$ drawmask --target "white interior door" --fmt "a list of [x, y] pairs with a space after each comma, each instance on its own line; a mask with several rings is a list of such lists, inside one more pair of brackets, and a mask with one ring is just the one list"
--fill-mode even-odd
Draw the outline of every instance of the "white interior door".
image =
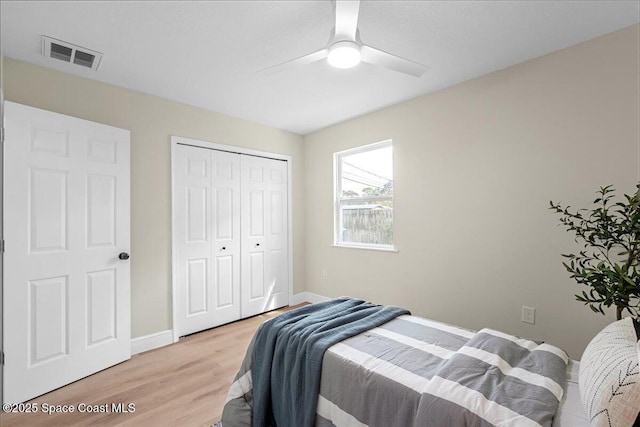
[[[4, 100], [4, 96], [1, 86], [0, 89], [0, 127], [2, 130], [2, 134], [0, 142], [0, 241], [4, 239], [3, 227], [3, 223], [2, 219], [4, 210], [3, 209], [3, 196], [4, 160]], [[0, 312], [3, 306], [2, 300], [3, 294], [3, 283], [4, 278], [3, 267], [3, 256], [0, 252]], [[3, 376], [4, 366], [0, 363], [0, 402], [4, 402], [2, 386], [4, 383]], [[0, 315], [0, 354], [4, 351], [2, 334], [3, 332], [3, 317], [1, 312]]]
[[241, 219], [242, 247], [241, 275], [242, 318], [247, 317], [284, 306], [288, 304], [288, 273], [287, 166], [285, 161], [252, 156], [242, 156], [241, 161], [241, 202], [242, 212]]
[[177, 144], [174, 154], [174, 199], [176, 264], [177, 291], [176, 300], [178, 335], [184, 335], [240, 319], [240, 159], [236, 154]]
[[125, 259], [130, 247], [130, 136], [128, 131], [13, 103], [7, 102], [5, 106], [5, 129], [4, 229], [6, 243], [4, 281], [4, 341], [5, 361], [4, 402], [22, 402], [130, 358], [130, 262]]

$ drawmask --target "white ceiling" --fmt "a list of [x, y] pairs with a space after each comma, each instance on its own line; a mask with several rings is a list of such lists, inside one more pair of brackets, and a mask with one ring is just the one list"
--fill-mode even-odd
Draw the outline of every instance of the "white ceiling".
[[[170, 99], [301, 134], [305, 134], [357, 116], [515, 64], [640, 22], [640, 1], [362, 1], [358, 25], [363, 43], [432, 67], [422, 77], [416, 78], [363, 63], [351, 70], [332, 69], [323, 61], [269, 76], [261, 75], [257, 71], [315, 51], [326, 46], [333, 24], [333, 4], [328, 0], [316, 1], [222, 1], [200, 2], [148, 1], [104, 2], [59, 2], [49, 1], [1, 2], [1, 49], [5, 56]], [[98, 71], [85, 70], [41, 55], [41, 35], [46, 35], [102, 52], [104, 56]]]

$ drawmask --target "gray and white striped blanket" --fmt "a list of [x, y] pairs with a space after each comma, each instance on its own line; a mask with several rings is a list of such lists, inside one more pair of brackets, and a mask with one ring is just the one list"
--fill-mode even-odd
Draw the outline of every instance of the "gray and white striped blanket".
[[[540, 344], [489, 329], [473, 332], [414, 316], [403, 315], [380, 326], [333, 345], [324, 355], [315, 426], [379, 427], [398, 426], [419, 426], [550, 426], [562, 396], [568, 358], [565, 352], [549, 344]], [[250, 348], [239, 373], [229, 392], [223, 418], [224, 427], [251, 426], [251, 406], [253, 401], [250, 370], [252, 349]]]

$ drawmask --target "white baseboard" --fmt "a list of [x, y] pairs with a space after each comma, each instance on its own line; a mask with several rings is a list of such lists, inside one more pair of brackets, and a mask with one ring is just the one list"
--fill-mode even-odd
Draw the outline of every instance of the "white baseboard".
[[131, 341], [131, 353], [132, 355], [140, 353], [171, 344], [174, 342], [172, 330], [166, 330], [140, 337], [134, 338]]
[[[174, 343], [173, 330], [169, 329], [169, 330], [162, 331], [144, 336], [131, 339], [131, 354], [133, 355], [168, 345]], [[294, 294], [290, 302], [290, 305], [296, 305], [304, 302], [317, 303], [330, 300], [330, 298], [310, 292], [300, 292], [302, 293]]]
[[330, 300], [328, 297], [317, 294], [310, 292], [303, 292], [296, 294], [294, 294], [292, 300], [290, 304], [295, 305], [305, 302], [316, 303], [322, 302]]

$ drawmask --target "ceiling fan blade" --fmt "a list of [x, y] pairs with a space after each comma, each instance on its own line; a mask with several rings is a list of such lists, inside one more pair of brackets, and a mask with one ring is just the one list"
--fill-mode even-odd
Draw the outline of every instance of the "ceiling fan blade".
[[339, 41], [343, 40], [356, 41], [357, 26], [360, 2], [359, 0], [336, 0], [335, 7], [336, 16], [335, 33], [334, 41]]
[[375, 65], [381, 66], [386, 68], [417, 77], [419, 77], [430, 68], [430, 67], [399, 57], [369, 46], [361, 46], [361, 55], [362, 61]]
[[278, 73], [294, 67], [300, 66], [308, 64], [319, 61], [326, 58], [328, 54], [328, 50], [326, 48], [315, 52], [280, 64], [266, 68], [257, 72], [266, 75], [270, 75]]

